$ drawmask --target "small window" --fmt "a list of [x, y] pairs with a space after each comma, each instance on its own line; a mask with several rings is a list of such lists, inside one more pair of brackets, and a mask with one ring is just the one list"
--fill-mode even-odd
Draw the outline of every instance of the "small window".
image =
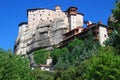
[[102, 43], [105, 44], [105, 42]]
[[42, 14], [39, 15], [42, 16]]
[[50, 14], [47, 15], [50, 16]]
[[105, 33], [104, 37], [106, 38], [107, 37]]
[[49, 17], [46, 18], [49, 19]]
[[20, 54], [22, 54], [22, 51], [20, 51]]
[[35, 14], [32, 15], [35, 16]]
[[39, 19], [42, 20], [42, 19], [43, 18]]
[[32, 19], [35, 20], [35, 18]]
[[35, 34], [32, 35], [35, 36]]
[[52, 20], [49, 21], [52, 22]]

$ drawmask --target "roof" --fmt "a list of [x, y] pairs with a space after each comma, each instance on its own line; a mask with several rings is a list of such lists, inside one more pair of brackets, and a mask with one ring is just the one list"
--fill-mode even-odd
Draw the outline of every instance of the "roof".
[[28, 12], [28, 11], [32, 11], [41, 10], [50, 10], [54, 11], [52, 9], [42, 8], [30, 8], [32, 9], [27, 9], [27, 14]]
[[29, 11], [38, 10], [42, 10], [46, 8], [33, 8], [31, 9], [27, 9], [27, 13]]
[[27, 15], [28, 17], [28, 12], [31, 11], [42, 10], [46, 10], [44, 9], [49, 10], [53, 11], [53, 10], [45, 8], [33, 8], [31, 9], [27, 9]]
[[100, 26], [105, 27], [109, 27], [107, 25], [101, 24], [97, 24]]
[[62, 35], [64, 36], [72, 32], [73, 31], [78, 30], [83, 27], [78, 27], [76, 28], [75, 28], [64, 34]]
[[[64, 12], [68, 12], [71, 8], [75, 8], [77, 11], [78, 9], [79, 8], [72, 6], [68, 8], [67, 11]], [[84, 17], [84, 14], [82, 13], [77, 12], [77, 14], [83, 15]]]
[[77, 12], [77, 14], [83, 15], [84, 17], [84, 14], [82, 13]]
[[44, 64], [40, 64], [39, 67], [50, 67], [50, 65]]
[[91, 24], [86, 28], [89, 28], [97, 25], [102, 27], [106, 27], [105, 28], [109, 26], [102, 24], [97, 23], [99, 24], [93, 23]]
[[19, 27], [25, 24], [29, 24], [26, 22], [22, 22], [18, 25]]
[[72, 6], [68, 8], [68, 10], [72, 8], [79, 9], [76, 7]]

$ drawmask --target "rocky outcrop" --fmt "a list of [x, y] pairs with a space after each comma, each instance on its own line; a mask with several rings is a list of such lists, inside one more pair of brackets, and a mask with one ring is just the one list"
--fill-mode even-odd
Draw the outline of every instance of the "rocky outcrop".
[[51, 45], [55, 45], [62, 41], [63, 39], [63, 34], [66, 33], [67, 29], [68, 31], [68, 27], [67, 26], [69, 25], [65, 25], [63, 20], [61, 19], [55, 19], [53, 22], [53, 24], [51, 24], [50, 31], [50, 36], [49, 34], [50, 38], [50, 41]]
[[110, 27], [112, 23], [116, 23], [117, 21], [114, 16], [114, 14], [111, 14], [109, 18], [108, 19], [108, 24]]
[[[15, 44], [15, 53], [23, 55], [29, 54], [33, 52], [33, 51], [38, 49], [45, 48], [49, 49], [53, 47], [52, 46], [56, 45], [57, 47], [57, 44], [63, 40], [63, 36], [62, 36], [68, 29], [67, 25], [64, 23], [63, 19], [57, 18], [59, 19], [56, 19], [51, 22], [49, 22], [45, 21], [39, 24], [39, 25], [32, 29], [29, 29], [25, 28], [27, 29], [20, 32], [23, 32], [19, 34]], [[21, 35], [22, 34], [24, 35]]]
[[56, 6], [55, 9], [56, 10], [42, 9], [43, 8], [28, 9], [27, 12], [28, 21], [27, 22], [23, 22], [19, 24], [19, 33], [15, 43], [14, 51], [16, 55], [17, 54], [24, 55], [32, 53], [35, 50], [43, 48], [51, 49], [53, 46], [57, 46], [59, 42], [61, 42], [63, 39], [63, 34], [66, 33], [66, 32], [78, 27], [83, 27], [83, 18], [84, 14], [77, 12], [77, 9], [79, 8], [73, 7], [68, 8], [68, 10], [64, 12], [65, 11], [62, 11], [60, 6]]

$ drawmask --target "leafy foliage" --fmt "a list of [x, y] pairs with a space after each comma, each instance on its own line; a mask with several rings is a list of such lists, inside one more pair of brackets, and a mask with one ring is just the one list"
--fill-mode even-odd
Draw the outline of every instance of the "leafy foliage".
[[56, 72], [54, 78], [56, 80], [60, 79], [61, 80], [73, 80], [75, 78], [76, 74], [76, 69], [77, 71], [76, 67], [72, 66], [70, 67], [69, 68], [65, 70], [59, 71]]
[[30, 78], [29, 79], [29, 74], [30, 68], [27, 66], [29, 66], [28, 59], [22, 58], [19, 56], [13, 55], [10, 50], [6, 51], [5, 51], [1, 49], [0, 52], [0, 80], [29, 80]]
[[116, 5], [115, 3], [115, 8], [112, 10], [113, 16], [115, 19], [115, 21], [111, 21], [109, 25], [113, 27], [113, 31], [109, 37], [108, 42], [107, 40], [107, 45], [109, 45], [115, 47], [118, 51], [119, 54], [120, 50], [120, 0], [117, 0]]
[[[114, 24], [113, 22], [114, 27], [118, 29], [120, 26], [120, 0], [118, 0], [115, 5], [115, 7], [112, 11], [112, 12], [114, 16], [116, 21], [115, 22]], [[119, 30], [120, 30], [120, 29], [119, 28]]]
[[34, 59], [36, 64], [46, 64], [46, 61], [49, 56], [50, 56], [50, 52], [48, 50], [42, 49], [40, 50], [38, 50], [34, 52]]
[[43, 71], [38, 68], [37, 68], [31, 71], [31, 80], [53, 80], [54, 76], [52, 72], [44, 71]]
[[77, 39], [67, 45], [67, 47], [60, 49], [54, 49], [52, 53], [51, 54], [53, 58], [53, 61], [56, 61], [54, 62], [55, 64], [55, 69], [62, 70], [66, 69], [70, 66], [74, 66], [78, 65], [85, 60], [90, 58], [90, 56], [91, 56], [96, 52], [98, 47], [99, 47], [99, 44], [92, 39], [94, 38], [88, 37], [90, 39], [86, 39], [83, 41], [84, 40], [79, 40]]
[[53, 74], [49, 72], [41, 71], [40, 69], [36, 69], [32, 70], [31, 69], [29, 66], [29, 63], [28, 58], [23, 58], [20, 56], [15, 55], [10, 51], [12, 50], [5, 51], [1, 49], [0, 50], [0, 80], [53, 80]]
[[114, 48], [110, 47], [101, 47], [103, 48], [99, 48], [99, 51], [98, 49], [97, 55], [96, 55], [92, 57], [88, 60], [85, 62], [85, 63], [87, 67], [86, 66], [86, 71], [83, 76], [85, 76], [83, 77], [87, 80], [118, 80], [120, 79], [119, 74], [120, 76], [120, 56], [114, 54], [116, 53]]
[[29, 62], [27, 58], [21, 58], [21, 56], [19, 56], [12, 54], [11, 50], [5, 51], [1, 49], [0, 50], [0, 80], [120, 80], [120, 76], [119, 78], [120, 72], [120, 54], [119, 56], [120, 48], [120, 14], [120, 1], [118, 0], [115, 7], [112, 12], [113, 12], [114, 16], [116, 21], [112, 22], [111, 23], [110, 25], [114, 28], [113, 32], [109, 37], [108, 41], [105, 43], [110, 46], [102, 47], [100, 47], [99, 43], [94, 41], [91, 35], [92, 35], [91, 31], [89, 31], [88, 35], [89, 37], [88, 38], [83, 40], [79, 40], [77, 39], [70, 43], [65, 47], [61, 49], [58, 49], [56, 48], [53, 50], [51, 52], [43, 49], [41, 50], [35, 51], [34, 56], [35, 63], [40, 64], [45, 64], [48, 57], [48, 56], [52, 56], [54, 62], [55, 68], [54, 72], [50, 72], [42, 71], [38, 68], [31, 70], [29, 66]]

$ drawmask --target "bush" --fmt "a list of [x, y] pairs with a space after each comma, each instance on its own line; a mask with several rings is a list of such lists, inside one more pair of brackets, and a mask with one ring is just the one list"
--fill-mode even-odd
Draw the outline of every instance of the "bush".
[[23, 58], [20, 56], [14, 55], [13, 53], [8, 50], [9, 51], [0, 50], [0, 80], [30, 80], [30, 73], [29, 75], [30, 68], [27, 66], [29, 66], [29, 62], [28, 59], [24, 58]]
[[44, 71], [43, 71], [38, 68], [35, 69], [31, 71], [31, 76], [32, 80], [53, 80], [54, 76], [52, 72]]
[[46, 61], [50, 55], [50, 52], [48, 50], [42, 49], [40, 50], [38, 50], [34, 52], [34, 59], [36, 64], [46, 64]]
[[97, 53], [98, 54], [90, 58], [91, 59], [87, 61], [83, 64], [86, 64], [86, 71], [83, 76], [85, 76], [83, 77], [87, 80], [120, 80], [120, 76], [119, 78], [120, 72], [120, 66], [119, 68], [120, 64], [120, 57], [119, 55], [115, 55], [116, 53], [114, 48], [108, 47], [102, 47], [101, 49], [100, 47]]

